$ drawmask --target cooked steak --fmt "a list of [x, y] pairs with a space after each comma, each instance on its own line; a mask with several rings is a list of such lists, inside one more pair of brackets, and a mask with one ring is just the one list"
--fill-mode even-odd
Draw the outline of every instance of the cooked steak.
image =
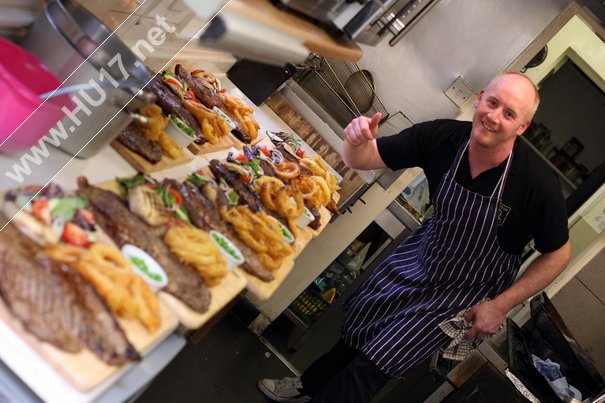
[[118, 135], [117, 140], [122, 144], [132, 151], [142, 156], [151, 163], [156, 163], [160, 161], [162, 156], [162, 149], [158, 142], [155, 141], [145, 134], [141, 128], [135, 123], [131, 123]]
[[196, 311], [201, 313], [207, 311], [210, 300], [210, 293], [202, 277], [191, 267], [181, 264], [176, 256], [171, 252], [157, 233], [157, 231], [131, 212], [117, 195], [111, 192], [89, 185], [84, 177], [79, 177], [78, 182], [78, 193], [88, 198], [97, 222], [103, 229], [120, 247], [126, 244], [132, 244], [142, 249], [154, 258], [164, 270], [169, 278], [169, 282], [164, 291], [170, 293]]
[[156, 102], [162, 109], [166, 115], [172, 114], [178, 117], [190, 127], [194, 131], [196, 136], [194, 141], [198, 144], [205, 144], [207, 141], [203, 135], [201, 127], [195, 117], [185, 108], [180, 99], [170, 88], [165, 82], [163, 78], [156, 75], [152, 80], [149, 85], [150, 90], [156, 95]]
[[240, 198], [241, 201], [249, 207], [252, 211], [257, 212], [262, 211], [265, 209], [260, 199], [260, 196], [247, 184], [242, 181], [237, 174], [228, 170], [218, 160], [214, 159], [210, 161], [210, 168], [212, 172], [217, 179], [222, 178], [230, 186], [234, 189]]
[[[218, 211], [218, 204], [211, 200], [197, 188], [193, 185], [189, 183], [182, 184], [174, 180], [165, 180], [166, 183], [180, 192], [183, 197], [183, 205], [187, 209], [190, 219], [195, 226], [206, 231], [215, 230], [220, 232], [229, 238], [244, 255], [245, 261], [242, 268], [251, 274], [266, 282], [272, 281], [274, 277], [269, 271], [264, 268], [257, 255], [250, 247], [240, 240], [236, 233], [229, 224], [223, 221], [220, 217]], [[216, 201], [220, 204], [221, 196], [221, 192], [216, 186], [213, 191], [217, 198]], [[213, 185], [207, 184], [203, 186], [211, 186]]]
[[204, 80], [194, 77], [181, 65], [177, 64], [175, 67], [174, 71], [178, 78], [182, 80], [193, 93], [198, 100], [207, 107], [210, 108], [218, 107], [224, 110], [225, 109], [222, 101], [217, 95], [214, 90], [210, 85], [205, 85]]
[[86, 347], [93, 351], [100, 359], [112, 365], [119, 365], [129, 361], [140, 361], [140, 356], [131, 345], [109, 310], [95, 290], [78, 274], [67, 266], [54, 262], [33, 242], [19, 232], [14, 225], [10, 224], [0, 232], [0, 296], [8, 308], [27, 330], [41, 340], [47, 342], [64, 351], [75, 353]]
[[217, 107], [230, 117], [236, 127], [231, 132], [239, 139], [246, 144], [250, 144], [252, 140], [238, 120], [234, 118], [210, 85], [200, 78], [192, 76], [188, 71], [179, 64], [175, 65], [175, 73], [187, 86], [194, 94], [197, 99], [208, 108], [212, 108]]

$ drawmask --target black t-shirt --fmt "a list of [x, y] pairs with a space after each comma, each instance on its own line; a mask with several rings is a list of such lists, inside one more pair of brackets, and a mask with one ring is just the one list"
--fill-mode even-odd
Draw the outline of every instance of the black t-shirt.
[[[509, 214], [501, 214], [499, 219], [505, 219], [498, 228], [498, 241], [503, 250], [512, 254], [520, 254], [529, 240], [533, 237], [537, 251], [544, 253], [552, 252], [563, 246], [568, 239], [567, 216], [566, 206], [557, 177], [543, 161], [521, 141], [517, 140], [508, 176], [502, 196], [502, 203], [510, 208]], [[471, 123], [453, 120], [436, 120], [415, 125], [395, 135], [377, 139], [378, 150], [382, 159], [389, 168], [396, 170], [417, 166], [423, 169], [428, 181], [430, 194], [434, 195], [443, 176], [451, 166], [459, 149], [470, 137]], [[464, 187], [476, 193], [487, 196], [491, 195], [506, 165], [506, 160], [498, 167], [483, 172], [472, 180], [466, 152], [461, 161], [455, 180]]]

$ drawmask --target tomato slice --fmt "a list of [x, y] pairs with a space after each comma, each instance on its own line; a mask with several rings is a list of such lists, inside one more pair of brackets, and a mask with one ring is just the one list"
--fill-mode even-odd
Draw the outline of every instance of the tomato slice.
[[303, 158], [305, 154], [305, 152], [300, 148], [299, 147], [296, 151], [296, 155], [300, 158]]
[[242, 162], [246, 162], [247, 163], [251, 161], [243, 154], [242, 154], [235, 157], [235, 160]]
[[181, 194], [176, 189], [170, 188], [167, 190], [173, 195], [175, 200], [175, 204], [180, 206], [183, 202], [183, 198]]
[[261, 148], [260, 146], [260, 150], [266, 157], [270, 157], [271, 156], [271, 152], [269, 148], [264, 146], [262, 146]]
[[70, 244], [75, 246], [86, 247], [90, 245], [87, 232], [83, 229], [73, 223], [69, 222], [65, 226], [61, 237], [63, 241]]
[[47, 200], [43, 199], [38, 199], [31, 202], [32, 210], [32, 215], [38, 219], [38, 220], [47, 225], [51, 225], [51, 218], [49, 206]]
[[196, 102], [200, 102], [199, 101], [195, 96], [195, 95], [192, 90], [187, 90], [185, 93], [185, 98], [188, 99], [192, 100]]
[[165, 77], [166, 82], [170, 84], [174, 85], [180, 88], [184, 87], [183, 86], [182, 83], [181, 83], [175, 79], [171, 77]]

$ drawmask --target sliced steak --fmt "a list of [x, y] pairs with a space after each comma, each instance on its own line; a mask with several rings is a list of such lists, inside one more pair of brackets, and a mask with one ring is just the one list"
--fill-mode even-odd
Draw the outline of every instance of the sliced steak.
[[210, 108], [218, 107], [224, 110], [225, 109], [222, 101], [217, 95], [213, 88], [203, 80], [193, 76], [181, 64], [177, 64], [174, 70], [179, 79], [181, 79], [193, 93], [198, 100], [207, 107]]
[[122, 144], [132, 151], [140, 155], [150, 162], [152, 163], [156, 163], [160, 161], [162, 156], [162, 149], [158, 142], [154, 141], [148, 136], [144, 132], [136, 123], [131, 123], [118, 135], [117, 140]]
[[262, 211], [265, 209], [260, 199], [260, 196], [247, 184], [242, 181], [237, 174], [228, 170], [218, 160], [214, 159], [210, 161], [210, 168], [212, 172], [217, 179], [222, 179], [236, 191], [241, 201], [249, 207], [252, 211], [257, 212]]
[[164, 291], [170, 293], [196, 311], [202, 313], [207, 311], [210, 301], [210, 293], [203, 279], [194, 269], [179, 262], [178, 257], [171, 252], [158, 234], [158, 230], [151, 227], [129, 210], [118, 196], [111, 192], [89, 185], [85, 178], [79, 177], [78, 182], [79, 194], [87, 197], [91, 205], [97, 222], [103, 229], [120, 247], [126, 244], [132, 244], [142, 249], [154, 258], [164, 270], [170, 280]]
[[152, 80], [149, 85], [150, 90], [156, 95], [156, 102], [162, 109], [166, 115], [173, 114], [179, 118], [189, 126], [194, 132], [196, 136], [194, 141], [199, 144], [203, 144], [208, 141], [203, 135], [201, 127], [195, 117], [185, 108], [180, 99], [170, 88], [165, 82], [163, 78], [156, 75]]
[[111, 365], [121, 365], [128, 361], [137, 361], [141, 358], [130, 343], [107, 307], [93, 287], [71, 268], [53, 261], [33, 242], [23, 235], [11, 223], [0, 232], [0, 296], [8, 308], [27, 330], [39, 339], [67, 352], [75, 353], [86, 347], [93, 351], [99, 358]]
[[179, 191], [183, 197], [183, 204], [186, 209], [193, 224], [197, 227], [206, 231], [215, 230], [220, 232], [229, 238], [244, 255], [245, 261], [242, 268], [251, 274], [266, 282], [274, 280], [273, 274], [264, 268], [257, 255], [249, 246], [239, 239], [234, 229], [227, 223], [222, 220], [218, 212], [219, 202], [226, 200], [220, 197], [222, 193], [216, 186], [209, 184], [203, 186], [213, 186], [212, 193], [217, 196], [214, 201], [209, 198], [195, 186], [189, 183], [182, 184], [174, 180], [165, 180], [165, 184], [168, 184]]
[[187, 86], [194, 94], [197, 99], [208, 108], [212, 108], [217, 107], [230, 117], [236, 127], [231, 132], [239, 139], [246, 144], [250, 144], [252, 140], [240, 123], [229, 111], [225, 106], [223, 102], [213, 89], [211, 85], [204, 80], [200, 78], [192, 76], [188, 71], [179, 64], [175, 65], [175, 73]]

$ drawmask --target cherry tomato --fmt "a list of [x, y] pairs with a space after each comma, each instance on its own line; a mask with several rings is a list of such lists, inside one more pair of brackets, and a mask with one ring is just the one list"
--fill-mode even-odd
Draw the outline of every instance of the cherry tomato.
[[296, 150], [296, 154], [299, 158], [303, 158], [305, 154], [305, 152], [300, 148]]
[[61, 237], [63, 241], [70, 244], [75, 246], [86, 247], [90, 245], [87, 232], [83, 229], [73, 223], [69, 222], [65, 226]]
[[242, 162], [246, 162], [247, 163], [251, 161], [243, 154], [242, 154], [235, 157], [235, 160]]

